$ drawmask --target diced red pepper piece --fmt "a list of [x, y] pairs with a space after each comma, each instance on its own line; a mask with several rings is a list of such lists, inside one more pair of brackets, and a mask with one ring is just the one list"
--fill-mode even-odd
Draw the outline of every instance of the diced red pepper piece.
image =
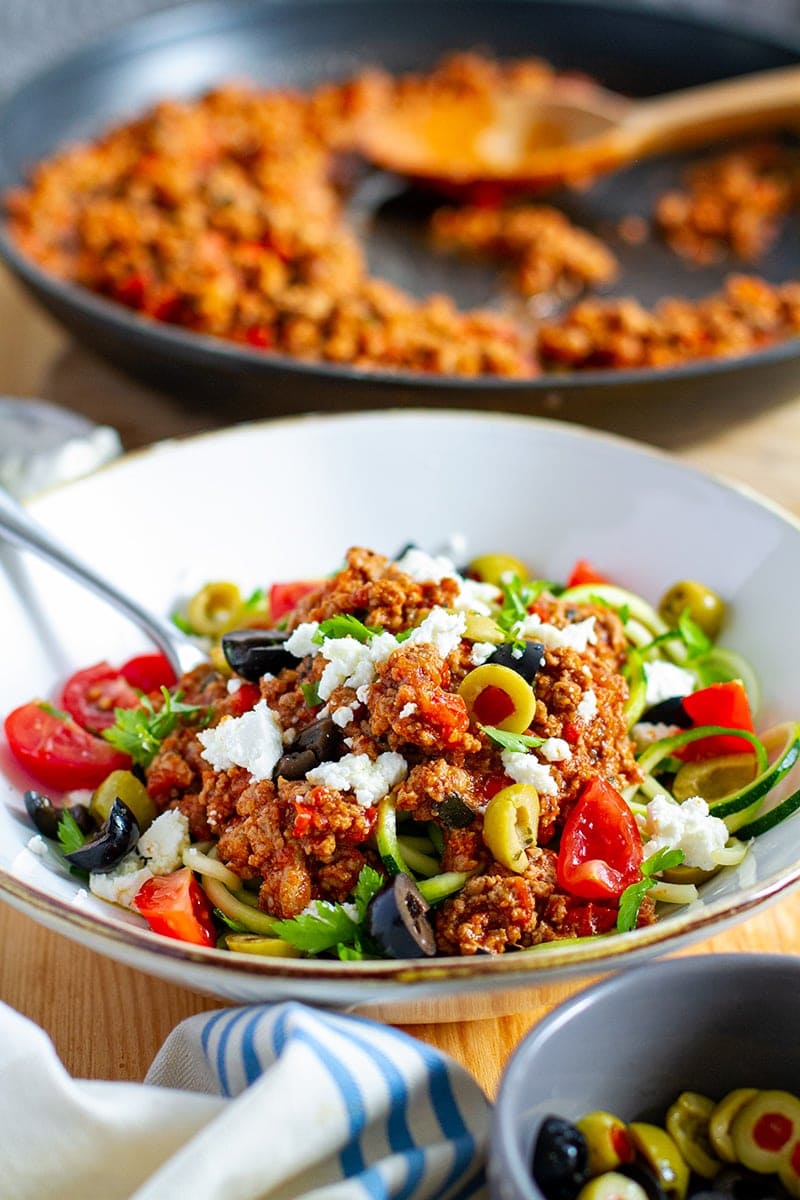
[[[714, 725], [755, 733], [754, 724], [746, 689], [740, 679], [712, 684], [683, 698], [682, 705], [692, 722], [693, 726]], [[676, 756], [685, 761], [692, 761], [739, 753], [754, 753], [754, 747], [747, 740], [726, 735], [713, 735], [688, 744], [676, 751]]]

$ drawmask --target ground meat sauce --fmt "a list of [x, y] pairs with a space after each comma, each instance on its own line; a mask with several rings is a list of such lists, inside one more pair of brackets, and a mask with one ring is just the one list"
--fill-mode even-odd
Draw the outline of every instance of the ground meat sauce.
[[[799, 284], [731, 279], [723, 292], [699, 301], [669, 299], [650, 312], [629, 298], [571, 304], [580, 291], [608, 284], [618, 271], [614, 256], [604, 243], [549, 205], [509, 203], [496, 188], [458, 197], [466, 204], [433, 214], [431, 249], [489, 256], [507, 268], [512, 287], [526, 302], [524, 316], [486, 310], [460, 311], [445, 294], [419, 300], [369, 273], [365, 253], [346, 219], [346, 198], [355, 178], [364, 123], [386, 111], [442, 96], [492, 99], [500, 90], [535, 95], [570, 77], [536, 58], [500, 63], [477, 54], [450, 55], [429, 72], [395, 77], [375, 69], [307, 93], [225, 85], [191, 102], [167, 101], [89, 144], [68, 147], [36, 168], [27, 184], [4, 197], [9, 229], [20, 250], [46, 270], [159, 321], [263, 351], [360, 368], [452, 375], [529, 378], [545, 371], [667, 366], [695, 359], [746, 353], [800, 333]], [[659, 201], [653, 225], [676, 251], [702, 264], [729, 252], [751, 261], [770, 245], [782, 215], [798, 203], [798, 155], [771, 146], [734, 154], [694, 170], [683, 191], [672, 191]], [[623, 238], [642, 240], [648, 226], [635, 216], [623, 222]], [[555, 306], [568, 300], [567, 311], [553, 316]]]
[[[534, 682], [535, 710], [528, 734], [562, 741], [569, 749], [544, 766], [551, 782], [540, 788], [539, 842], [528, 849], [526, 867], [517, 873], [497, 863], [483, 836], [483, 814], [493, 795], [511, 783], [501, 749], [476, 723], [458, 687], [474, 666], [475, 643], [458, 632], [448, 645], [437, 642], [436, 621], [454, 621], [470, 602], [469, 583], [455, 573], [424, 581], [404, 565], [355, 547], [340, 571], [303, 597], [287, 619], [290, 646], [330, 618], [353, 617], [372, 629], [401, 636], [371, 668], [367, 683], [337, 677], [324, 702], [306, 691], [310, 682], [323, 689], [335, 653], [321, 637], [295, 666], [262, 678], [256, 697], [276, 719], [285, 752], [271, 778], [256, 778], [240, 763], [216, 770], [204, 754], [202, 729], [186, 726], [167, 738], [146, 772], [147, 788], [159, 808], [177, 807], [187, 815], [194, 839], [213, 839], [220, 860], [257, 891], [260, 909], [280, 918], [295, 917], [315, 900], [347, 902], [365, 865], [383, 870], [375, 838], [379, 796], [358, 794], [359, 783], [316, 778], [314, 768], [288, 779], [279, 769], [300, 748], [319, 769], [318, 749], [334, 767], [347, 755], [363, 755], [374, 765], [385, 756], [404, 765], [396, 781], [382, 790], [393, 795], [398, 818], [433, 824], [441, 836], [441, 870], [471, 873], [463, 888], [435, 907], [434, 924], [438, 951], [443, 954], [497, 953], [613, 926], [617, 905], [583, 901], [558, 893], [555, 868], [559, 834], [569, 811], [587, 781], [601, 777], [621, 788], [640, 778], [623, 712], [628, 690], [620, 672], [626, 648], [621, 620], [612, 610], [588, 604], [566, 604], [545, 592], [530, 608], [553, 636], [591, 619], [593, 632], [584, 650], [556, 645], [546, 650]], [[186, 698], [209, 706], [207, 730], [219, 729], [236, 716], [237, 684], [219, 673], [202, 667], [179, 682]], [[430, 641], [413, 635], [424, 621], [433, 630]], [[638, 922], [653, 921], [653, 905], [644, 903]], [[343, 674], [361, 670], [352, 659]], [[350, 638], [350, 652], [357, 657], [360, 647]]]

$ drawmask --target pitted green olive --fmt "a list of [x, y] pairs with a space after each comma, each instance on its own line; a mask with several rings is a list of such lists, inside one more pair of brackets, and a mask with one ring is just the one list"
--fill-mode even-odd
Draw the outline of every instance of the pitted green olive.
[[496, 861], [508, 869], [518, 873], [523, 873], [528, 864], [527, 849], [536, 845], [538, 833], [539, 809], [538, 793], [531, 784], [517, 783], [504, 788], [495, 794], [489, 802], [484, 813], [483, 828], [483, 839]]
[[132, 772], [125, 770], [117, 770], [110, 773], [94, 792], [89, 805], [90, 811], [100, 825], [107, 820], [115, 800], [119, 799], [128, 807], [135, 817], [141, 833], [145, 832], [157, 815], [157, 810], [143, 783]]
[[526, 565], [516, 557], [502, 553], [491, 553], [476, 557], [470, 563], [468, 568], [471, 574], [476, 575], [481, 581], [494, 584], [499, 587], [504, 580], [515, 576], [522, 580], [529, 578], [529, 571]]
[[687, 1091], [680, 1094], [667, 1113], [666, 1124], [668, 1132], [691, 1169], [704, 1178], [713, 1179], [723, 1165], [714, 1153], [709, 1134], [709, 1122], [715, 1106], [713, 1100], [696, 1092]]
[[634, 1122], [628, 1125], [628, 1134], [635, 1149], [653, 1171], [662, 1190], [674, 1200], [685, 1200], [688, 1191], [689, 1175], [689, 1168], [673, 1139], [666, 1131], [652, 1124], [641, 1122]]
[[522, 733], [529, 728], [535, 714], [536, 702], [532, 687], [515, 671], [502, 665], [487, 663], [468, 673], [459, 685], [459, 693], [465, 702], [471, 718], [478, 724], [495, 727], [507, 732]]
[[731, 1124], [731, 1138], [738, 1162], [758, 1173], [769, 1174], [778, 1171], [800, 1138], [800, 1100], [789, 1092], [778, 1090], [760, 1090], [738, 1111]]
[[186, 615], [192, 629], [199, 634], [217, 637], [231, 627], [242, 608], [243, 601], [240, 590], [236, 584], [226, 581], [214, 581], [206, 584], [188, 601]]
[[589, 1155], [589, 1171], [592, 1176], [613, 1170], [621, 1164], [633, 1160], [633, 1150], [627, 1134], [626, 1124], [619, 1117], [606, 1111], [596, 1110], [587, 1114], [575, 1123], [586, 1139]]
[[648, 1200], [646, 1191], [634, 1180], [612, 1170], [591, 1179], [579, 1192], [576, 1200]]
[[712, 1147], [718, 1157], [727, 1163], [735, 1163], [737, 1159], [730, 1131], [732, 1122], [738, 1113], [757, 1093], [757, 1088], [743, 1087], [731, 1091], [716, 1105], [709, 1119], [709, 1135]]
[[709, 803], [727, 796], [745, 786], [754, 779], [757, 769], [756, 757], [751, 753], [743, 754], [730, 754], [710, 759], [684, 763], [676, 773], [672, 788], [673, 795], [680, 803], [689, 797], [700, 796]]
[[715, 639], [720, 633], [726, 614], [725, 602], [712, 589], [695, 580], [685, 580], [674, 584], [664, 593], [659, 605], [659, 614], [668, 625], [676, 627], [682, 614], [686, 611], [691, 619], [711, 638]]

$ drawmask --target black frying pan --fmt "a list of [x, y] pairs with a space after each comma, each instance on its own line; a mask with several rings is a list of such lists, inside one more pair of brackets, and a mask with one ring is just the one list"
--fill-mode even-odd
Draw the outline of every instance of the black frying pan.
[[[233, 0], [210, 0], [139, 20], [106, 37], [24, 84], [0, 109], [0, 190], [20, 182], [30, 165], [65, 142], [88, 138], [167, 95], [187, 97], [225, 79], [246, 77], [266, 85], [304, 85], [347, 76], [366, 64], [380, 64], [392, 70], [424, 69], [448, 50], [482, 48], [501, 56], [542, 55], [559, 67], [585, 70], [608, 87], [632, 95], [647, 95], [798, 61], [800, 32], [763, 34], [737, 20], [723, 25], [690, 13], [664, 12], [636, 3], [592, 3], [585, 0]], [[0, 254], [40, 302], [79, 339], [136, 376], [181, 395], [219, 402], [234, 417], [235, 406], [264, 415], [312, 409], [444, 404], [533, 412], [555, 412], [596, 423], [599, 408], [624, 404], [629, 411], [664, 403], [726, 403], [744, 395], [775, 401], [800, 389], [800, 337], [737, 360], [714, 360], [665, 370], [585, 372], [520, 381], [462, 379], [357, 371], [262, 353], [141, 319], [126, 309], [51, 278], [27, 261], [0, 231]], [[446, 289], [464, 306], [498, 300], [496, 275], [476, 265], [432, 257], [423, 244], [418, 207], [377, 180], [358, 197], [372, 269], [417, 294]], [[663, 159], [644, 163], [597, 183], [589, 192], [555, 198], [577, 222], [604, 233], [629, 212], [650, 213], [654, 196], [677, 181], [683, 162]], [[611, 293], [631, 294], [648, 304], [667, 294], [701, 296], [717, 289], [732, 264], [697, 270], [654, 242], [635, 248], [614, 244], [624, 271]], [[790, 221], [781, 239], [756, 270], [774, 283], [800, 276], [800, 222]]]

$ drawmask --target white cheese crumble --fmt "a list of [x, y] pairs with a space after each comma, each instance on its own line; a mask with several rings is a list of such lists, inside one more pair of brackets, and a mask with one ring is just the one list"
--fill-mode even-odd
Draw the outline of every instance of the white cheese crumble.
[[439, 583], [446, 578], [460, 578], [451, 559], [443, 555], [433, 556], [415, 547], [411, 547], [393, 564], [396, 568], [408, 575], [417, 582], [428, 582]]
[[341, 728], [345, 728], [348, 724], [352, 722], [354, 718], [354, 711], [352, 707], [348, 706], [342, 706], [334, 711], [331, 715], [331, 718], [336, 725]]
[[545, 740], [539, 748], [539, 753], [549, 762], [555, 762], [566, 761], [572, 757], [572, 751], [567, 741], [560, 738], [552, 737]]
[[680, 731], [679, 726], [658, 722], [639, 722], [630, 729], [630, 735], [638, 752], [644, 749], [663, 738], [671, 736]]
[[398, 714], [399, 719], [405, 719], [417, 712], [417, 705], [413, 702], [407, 702]]
[[583, 720], [588, 722], [594, 719], [598, 712], [598, 702], [596, 694], [593, 689], [587, 689], [584, 694], [576, 709], [576, 715]]
[[263, 698], [250, 710], [239, 717], [223, 719], [218, 725], [210, 729], [198, 731], [197, 736], [204, 748], [200, 755], [217, 771], [223, 771], [235, 766], [244, 767], [257, 780], [269, 779], [284, 750], [280, 727], [274, 713]]
[[454, 602], [454, 607], [460, 611], [469, 611], [485, 616], [492, 615], [494, 606], [499, 602], [502, 596], [501, 590], [494, 584], [476, 580], [459, 578], [460, 587], [459, 592]]
[[164, 875], [176, 870], [182, 865], [182, 853], [190, 845], [189, 822], [185, 814], [176, 809], [169, 809], [156, 818], [138, 841], [137, 848], [140, 855], [147, 860], [147, 865], [154, 875]]
[[501, 757], [505, 772], [516, 782], [523, 783], [528, 783], [534, 786], [541, 795], [557, 795], [557, 786], [551, 775], [549, 766], [542, 764], [531, 754], [503, 750]]
[[595, 617], [591, 616], [581, 621], [568, 625], [562, 629], [542, 621], [538, 614], [532, 613], [516, 623], [513, 629], [514, 635], [521, 638], [531, 637], [539, 641], [548, 649], [570, 649], [580, 654], [585, 652], [588, 645], [597, 643], [597, 635], [594, 627]]
[[660, 661], [644, 662], [646, 685], [645, 705], [648, 708], [674, 697], [687, 695], [696, 689], [696, 679], [693, 674], [671, 663]]
[[235, 694], [240, 690], [243, 681], [238, 678], [232, 678], [227, 681], [226, 688], [227, 692], [231, 695]]
[[648, 802], [643, 834], [650, 839], [646, 842], [645, 852], [648, 857], [663, 849], [669, 848], [682, 850], [684, 854], [683, 865], [704, 870], [711, 870], [718, 865], [713, 854], [722, 849], [728, 840], [729, 833], [724, 821], [709, 814], [708, 804], [699, 796], [691, 797], [679, 804], [666, 797], [660, 796]]
[[474, 642], [470, 657], [471, 664], [476, 667], [484, 665], [495, 651], [497, 647], [494, 643], [486, 642]]
[[284, 644], [287, 651], [299, 659], [318, 653], [320, 648], [313, 640], [319, 628], [319, 622], [304, 622], [299, 625], [290, 635]]
[[420, 624], [413, 629], [407, 640], [407, 644], [432, 644], [444, 660], [459, 646], [466, 627], [466, 618], [463, 612], [451, 613], [441, 607], [434, 607]]
[[348, 754], [338, 761], [322, 763], [307, 773], [306, 778], [309, 783], [335, 788], [340, 791], [352, 791], [360, 805], [369, 806], [378, 802], [407, 776], [407, 761], [397, 752], [384, 752], [374, 762], [365, 754]]
[[106, 873], [91, 873], [89, 879], [90, 892], [99, 898], [126, 908], [132, 908], [134, 898], [145, 882], [153, 877], [153, 873], [138, 854], [131, 852], [111, 871]]

